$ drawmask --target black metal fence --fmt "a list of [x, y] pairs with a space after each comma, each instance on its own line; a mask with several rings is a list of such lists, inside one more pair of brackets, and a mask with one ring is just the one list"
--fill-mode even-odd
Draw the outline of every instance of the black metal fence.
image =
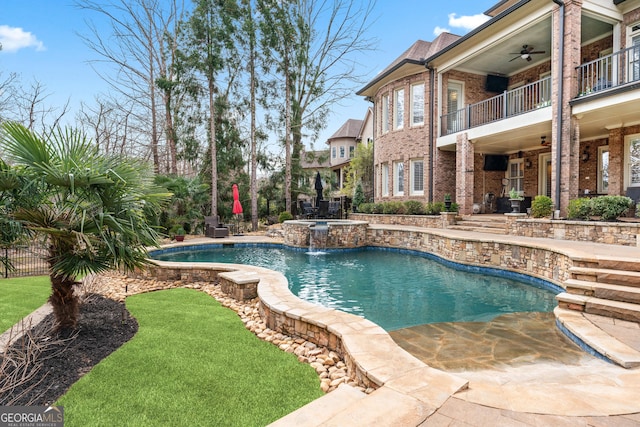
[[48, 266], [46, 260], [47, 249], [45, 243], [37, 240], [27, 244], [14, 246], [0, 249], [0, 273], [3, 273], [0, 277], [5, 278], [29, 276], [44, 275], [48, 274]]

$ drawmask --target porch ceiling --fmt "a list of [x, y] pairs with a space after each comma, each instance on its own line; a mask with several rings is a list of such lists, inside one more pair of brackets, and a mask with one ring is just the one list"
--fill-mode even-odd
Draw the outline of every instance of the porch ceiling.
[[640, 124], [640, 117], [637, 112], [640, 111], [640, 89], [634, 89], [632, 90], [601, 98], [596, 98], [592, 100], [587, 99], [573, 106], [572, 112], [574, 116], [578, 121], [580, 128], [580, 137], [582, 140], [608, 136], [609, 130], [623, 127], [636, 125]]
[[551, 142], [551, 130], [550, 123], [546, 123], [539, 123], [528, 126], [518, 128], [508, 132], [501, 133], [479, 138], [473, 140], [475, 152], [491, 154], [501, 154], [541, 149], [541, 136], [545, 136], [547, 141]]

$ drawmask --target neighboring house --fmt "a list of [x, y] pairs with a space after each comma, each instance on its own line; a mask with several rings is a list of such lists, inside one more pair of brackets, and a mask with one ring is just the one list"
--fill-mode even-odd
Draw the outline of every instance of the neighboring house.
[[335, 177], [335, 181], [338, 185], [338, 189], [343, 189], [345, 178], [345, 169], [355, 154], [357, 144], [363, 142], [368, 144], [373, 141], [373, 110], [369, 107], [364, 120], [348, 119], [327, 141], [330, 152], [330, 165]]
[[633, 194], [640, 189], [640, 18], [640, 0], [503, 0], [485, 13], [492, 18], [462, 38], [444, 32], [431, 43], [420, 40], [358, 93], [371, 99], [375, 106], [375, 134], [376, 200], [442, 200], [444, 193], [452, 193], [463, 213], [469, 214], [481, 207], [486, 211], [495, 211], [501, 203], [487, 203], [489, 193], [499, 202], [512, 187], [530, 197], [540, 194], [549, 195], [564, 215], [570, 200], [585, 194]]
[[305, 185], [310, 189], [310, 194], [304, 195], [300, 195], [300, 198], [311, 200], [316, 195], [314, 188], [316, 173], [320, 172], [325, 190], [324, 195], [328, 195], [333, 189], [329, 178], [331, 173], [330, 156], [329, 150], [318, 150], [314, 151], [302, 151], [300, 164], [302, 169], [307, 172], [308, 180], [306, 183], [300, 183], [301, 187]]

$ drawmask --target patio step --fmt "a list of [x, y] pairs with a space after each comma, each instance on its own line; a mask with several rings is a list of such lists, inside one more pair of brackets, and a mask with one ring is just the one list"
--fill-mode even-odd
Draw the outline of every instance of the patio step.
[[573, 294], [587, 296], [592, 296], [598, 298], [626, 302], [640, 304], [640, 287], [618, 285], [573, 279], [570, 279], [565, 282], [567, 292]]
[[640, 322], [640, 305], [632, 303], [620, 301], [604, 299], [590, 296], [572, 294], [567, 292], [556, 295], [556, 299], [559, 301], [558, 308], [567, 309], [619, 319], [635, 322]]
[[448, 227], [451, 229], [476, 232], [481, 232], [506, 235], [507, 231], [506, 221], [503, 216], [487, 215], [474, 215], [463, 217], [457, 221], [455, 225]]
[[577, 267], [574, 266], [569, 269], [572, 278], [577, 280], [594, 282], [625, 286], [640, 287], [640, 272], [636, 271], [614, 270], [615, 269], [601, 268]]

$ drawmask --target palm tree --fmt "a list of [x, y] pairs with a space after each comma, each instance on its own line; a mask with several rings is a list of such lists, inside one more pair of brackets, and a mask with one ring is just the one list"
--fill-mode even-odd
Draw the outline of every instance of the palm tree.
[[78, 298], [73, 292], [79, 276], [119, 268], [127, 272], [147, 263], [147, 246], [157, 245], [157, 234], [146, 218], [144, 209], [155, 208], [170, 195], [154, 186], [152, 169], [147, 164], [127, 158], [99, 153], [95, 145], [80, 132], [72, 129], [56, 129], [45, 138], [19, 124], [7, 122], [0, 129], [0, 139], [8, 160], [25, 179], [31, 195], [35, 187], [40, 196], [35, 204], [33, 200], [23, 200], [12, 215], [34, 233], [42, 233], [48, 237], [48, 261], [52, 290], [50, 300], [59, 329], [76, 328], [78, 313]]

